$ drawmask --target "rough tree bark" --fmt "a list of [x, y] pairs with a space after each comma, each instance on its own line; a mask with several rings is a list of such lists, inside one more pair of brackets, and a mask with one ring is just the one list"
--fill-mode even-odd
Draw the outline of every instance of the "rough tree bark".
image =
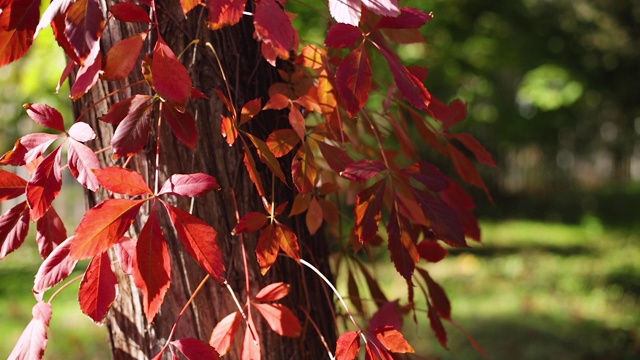
[[[207, 95], [208, 99], [191, 100], [189, 109], [196, 118], [199, 134], [196, 150], [192, 151], [175, 139], [165, 124], [160, 127], [160, 137], [154, 130], [144, 155], [135, 156], [130, 166], [147, 175], [150, 184], [154, 184], [156, 138], [160, 140], [161, 181], [173, 173], [205, 172], [216, 177], [222, 190], [194, 200], [193, 213], [209, 223], [217, 230], [227, 269], [226, 277], [244, 305], [245, 299], [245, 276], [240, 238], [230, 234], [236, 223], [235, 202], [241, 214], [262, 209], [261, 201], [243, 166], [241, 144], [229, 148], [220, 133], [220, 115], [224, 108], [213, 89], [225, 89], [219, 66], [212, 52], [204, 44], [210, 42], [217, 51], [231, 88], [234, 103], [239, 109], [246, 101], [259, 97], [266, 99], [268, 87], [278, 79], [277, 71], [263, 60], [253, 34], [252, 20], [246, 17], [238, 25], [211, 32], [206, 25], [206, 8], [200, 7], [184, 17], [178, 1], [158, 0], [160, 30], [164, 39], [177, 54], [186, 49], [182, 58], [190, 72], [195, 86]], [[172, 283], [161, 310], [152, 325], [147, 322], [142, 309], [142, 298], [130, 277], [119, 271], [119, 295], [108, 316], [107, 323], [114, 359], [146, 359], [156, 355], [164, 343], [179, 313], [206, 273], [186, 254], [167, 219], [163, 219], [163, 228], [169, 242], [172, 265]], [[278, 336], [255, 314], [263, 357], [267, 359], [316, 359], [328, 356], [320, 337], [299, 307], [305, 307], [331, 347], [335, 342], [335, 325], [331, 295], [317, 277], [283, 256], [265, 276], [261, 276], [255, 258], [256, 236], [245, 236], [250, 269], [251, 292], [255, 292], [267, 283], [283, 281], [292, 285], [290, 293], [283, 302], [296, 312], [303, 325], [302, 337], [293, 339]], [[180, 321], [175, 339], [193, 337], [207, 341], [216, 322], [236, 309], [231, 297], [224, 287], [211, 278]], [[74, 103], [76, 116], [89, 109], [85, 118], [96, 130], [98, 136], [93, 145], [95, 149], [108, 148], [114, 127], [98, 120], [113, 103], [146, 90], [141, 86], [133, 86], [102, 101], [107, 94], [143, 79], [140, 71], [134, 71], [129, 79], [123, 82], [100, 81], [87, 96]], [[289, 224], [300, 238], [302, 257], [311, 261], [325, 274], [329, 274], [327, 241], [319, 235], [309, 236], [303, 221], [294, 219]], [[111, 23], [103, 37], [103, 49], [107, 50], [119, 40], [146, 30], [141, 24]], [[251, 122], [251, 132], [263, 138], [274, 128], [289, 126], [287, 120], [276, 114], [266, 114]], [[276, 180], [274, 186], [277, 202], [293, 201], [294, 189]], [[104, 200], [106, 193], [86, 193], [89, 206]], [[229, 358], [239, 358], [242, 336], [236, 336]], [[187, 200], [180, 199], [177, 204], [187, 211], [191, 205]], [[262, 176], [266, 189], [271, 189], [272, 177]], [[108, 155], [102, 156], [107, 165], [115, 163]], [[282, 166], [286, 168], [292, 159], [283, 159]], [[103, 3], [103, 9], [108, 9], [110, 3]], [[232, 198], [231, 188], [235, 191], [236, 199]], [[198, 45], [189, 45], [197, 39]]]

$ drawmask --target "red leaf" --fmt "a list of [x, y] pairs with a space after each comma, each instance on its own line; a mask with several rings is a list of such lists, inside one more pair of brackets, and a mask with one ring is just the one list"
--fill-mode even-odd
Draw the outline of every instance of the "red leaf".
[[[241, 354], [241, 360], [261, 360], [261, 350], [260, 343], [258, 335], [255, 331], [251, 332], [247, 327], [245, 330]], [[251, 316], [250, 318], [249, 316], [248, 321], [249, 326], [253, 329], [257, 329], [256, 328]]]
[[149, 217], [139, 235], [136, 248], [133, 277], [136, 284], [140, 289], [143, 295], [143, 306], [147, 321], [151, 323], [160, 309], [171, 282], [171, 269], [170, 258], [166, 241], [158, 220], [156, 207], [154, 203]]
[[159, 95], [171, 105], [183, 112], [189, 99], [190, 99], [192, 86], [192, 81], [187, 70], [182, 63], [178, 60], [173, 52], [162, 38], [158, 38], [154, 49], [151, 69], [153, 76], [153, 82], [155, 89]]
[[290, 108], [289, 116], [288, 116], [290, 124], [300, 139], [304, 141], [306, 133], [305, 119], [300, 110], [293, 104]]
[[86, 142], [95, 139], [96, 135], [91, 126], [86, 123], [82, 122], [76, 122], [69, 128], [68, 134], [71, 138], [79, 142]]
[[428, 316], [430, 321], [430, 325], [435, 334], [442, 346], [446, 348], [447, 344], [447, 336], [446, 331], [443, 325], [441, 320], [436, 311], [432, 306], [430, 302], [427, 302], [428, 308]]
[[264, 275], [276, 261], [280, 245], [280, 237], [275, 233], [278, 231], [279, 227], [273, 224], [270, 224], [265, 227], [260, 234], [256, 248], [256, 252], [257, 260], [260, 266], [261, 272]]
[[162, 113], [163, 117], [167, 122], [172, 131], [176, 137], [193, 150], [195, 149], [198, 137], [198, 132], [195, 120], [192, 114], [187, 111], [181, 112], [177, 109], [170, 106], [162, 106]]
[[152, 98], [152, 96], [146, 95], [135, 95], [112, 105], [107, 113], [100, 119], [103, 121], [112, 124], [116, 125], [118, 124], [131, 114], [133, 114], [141, 108], [147, 102]]
[[451, 319], [451, 307], [450, 302], [443, 288], [431, 278], [429, 274], [425, 269], [417, 268], [419, 273], [422, 275], [425, 280], [433, 306], [437, 312], [440, 317], [447, 319]]
[[187, 338], [176, 340], [171, 342], [171, 345], [175, 346], [187, 359], [192, 360], [210, 359], [213, 360], [219, 359], [219, 355], [213, 347], [206, 343], [200, 340], [192, 338]]
[[97, 0], [78, 0], [70, 5], [65, 18], [66, 25], [64, 33], [78, 58], [82, 61], [87, 57], [101, 37], [105, 26], [105, 20]]
[[10, 199], [15, 198], [25, 193], [26, 189], [27, 181], [21, 177], [11, 172], [0, 169], [0, 201], [4, 201]]
[[378, 160], [362, 160], [350, 164], [339, 174], [348, 179], [356, 181], [364, 181], [369, 179], [375, 176], [382, 171], [386, 170], [386, 167], [384, 163]]
[[378, 233], [378, 225], [380, 221], [385, 187], [383, 179], [375, 184], [359, 193], [357, 197], [354, 212], [356, 216], [354, 227], [354, 231], [357, 236], [359, 241], [364, 244], [370, 241]]
[[241, 19], [243, 15], [243, 11], [245, 10], [246, 0], [211, 0], [206, 2], [209, 10], [208, 21], [207, 19], [208, 25], [211, 30], [216, 30], [225, 26], [237, 24]]
[[315, 143], [317, 143], [321, 153], [322, 153], [323, 157], [329, 166], [332, 170], [339, 174], [343, 172], [348, 166], [354, 163], [354, 162], [345, 150], [332, 145], [330, 145], [324, 142], [319, 141]]
[[39, 252], [43, 259], [47, 257], [51, 252], [55, 248], [67, 238], [67, 231], [60, 217], [53, 207], [50, 207], [43, 217], [37, 221], [37, 230], [36, 241], [38, 245]]
[[360, 20], [361, 14], [361, 0], [329, 0], [329, 7], [331, 16], [339, 23], [344, 23], [349, 24], [354, 26], [358, 26]]
[[31, 180], [28, 183], [26, 189], [27, 201], [31, 210], [31, 216], [32, 220], [36, 221], [42, 217], [47, 212], [53, 201], [58, 195], [62, 186], [62, 180], [60, 166], [61, 148], [60, 146], [52, 152], [48, 154], [36, 169]]
[[304, 194], [298, 193], [294, 199], [289, 215], [289, 217], [297, 215], [305, 211], [306, 211], [309, 206], [312, 197], [311, 193]]
[[448, 136], [453, 139], [460, 141], [468, 150], [472, 152], [478, 161], [484, 164], [496, 167], [496, 165], [490, 152], [485, 149], [483, 145], [478, 142], [473, 136], [467, 133], [459, 133], [457, 134], [449, 134]]
[[287, 154], [294, 149], [296, 145], [300, 142], [300, 138], [294, 130], [290, 129], [280, 129], [272, 132], [267, 139], [266, 144], [269, 149], [273, 154], [277, 158], [281, 157]]
[[273, 93], [263, 108], [263, 110], [275, 109], [276, 110], [281, 110], [288, 107], [291, 103], [290, 99], [285, 95], [281, 93]]
[[281, 336], [292, 337], [299, 337], [302, 329], [300, 322], [294, 313], [287, 307], [278, 303], [271, 304], [253, 303], [253, 304], [267, 322], [272, 330]]
[[254, 297], [254, 301], [263, 302], [276, 301], [281, 299], [288, 295], [290, 291], [290, 285], [282, 282], [272, 283], [262, 288]]
[[46, 348], [48, 339], [47, 332], [52, 315], [52, 308], [50, 303], [39, 302], [32, 308], [32, 313], [33, 317], [21, 335], [16, 344], [8, 359], [26, 359], [31, 360], [42, 359]]
[[124, 235], [113, 247], [116, 255], [119, 261], [121, 270], [128, 275], [133, 275], [134, 263], [136, 247], [136, 241]]
[[29, 224], [29, 213], [26, 201], [15, 206], [0, 217], [0, 260], [21, 246], [27, 236]]
[[265, 193], [260, 175], [257, 171], [255, 161], [248, 147], [245, 146], [244, 149], [245, 151], [243, 161], [251, 179], [254, 184], [255, 185], [259, 195], [264, 198]]
[[460, 100], [454, 100], [448, 105], [446, 105], [437, 99], [433, 98], [429, 106], [428, 110], [432, 117], [436, 119], [441, 120], [444, 126], [445, 130], [447, 130], [467, 117], [467, 108], [466, 104]]
[[[146, 39], [147, 33], [139, 33], [122, 40], [117, 43], [109, 50], [104, 59], [103, 74], [103, 78], [109, 80], [121, 80], [127, 78], [133, 69], [137, 62], [145, 39]], [[140, 8], [138, 6], [132, 3], [119, 3], [115, 5], [129, 4], [136, 8]], [[113, 12], [113, 6], [110, 10]]]
[[467, 246], [462, 225], [458, 216], [457, 212], [450, 207], [438, 197], [427, 191], [420, 191], [413, 189], [411, 191], [426, 216], [431, 222], [432, 229], [435, 233], [437, 238], [444, 240], [448, 245], [459, 247], [465, 247]]
[[0, 160], [0, 165], [8, 165], [21, 166], [30, 163], [40, 156], [56, 139], [58, 139], [62, 135], [42, 133], [35, 133], [31, 134], [28, 134], [20, 138], [15, 144], [13, 149], [4, 154]]
[[42, 263], [35, 277], [33, 291], [36, 293], [43, 293], [50, 288], [55, 286], [61, 282], [69, 276], [73, 270], [78, 260], [73, 260], [68, 256], [70, 251], [70, 245], [73, 238], [72, 236], [64, 241], [54, 249]]
[[78, 295], [78, 300], [82, 311], [96, 323], [102, 323], [115, 299], [116, 295], [117, 278], [111, 266], [111, 261], [106, 251], [100, 255], [94, 257], [89, 264], [81, 282]]
[[79, 260], [93, 257], [107, 250], [113, 245], [121, 239], [135, 219], [138, 213], [140, 208], [147, 200], [108, 199], [87, 211], [76, 230], [76, 234], [72, 242], [70, 256], [74, 259]]
[[335, 80], [339, 96], [346, 102], [348, 114], [352, 117], [367, 103], [371, 90], [372, 78], [372, 72], [368, 57], [363, 45], [360, 46], [347, 55], [337, 68], [335, 76]]
[[45, 127], [63, 132], [65, 132], [64, 121], [61, 113], [56, 109], [48, 105], [44, 104], [33, 104], [27, 103], [22, 106], [26, 109], [28, 116], [39, 124]]
[[398, 330], [391, 326], [386, 326], [377, 328], [373, 331], [378, 341], [389, 351], [395, 353], [414, 353], [415, 350]]
[[202, 0], [180, 0], [181, 6], [185, 15], [199, 5], [203, 4]]
[[100, 184], [108, 190], [116, 193], [130, 196], [153, 195], [153, 191], [149, 187], [146, 182], [137, 171], [126, 169], [116, 166], [96, 169], [92, 172], [94, 172]]
[[266, 143], [260, 139], [248, 133], [244, 133], [250, 140], [256, 148], [258, 154], [261, 161], [266, 164], [269, 169], [283, 182], [286, 183], [286, 179], [283, 172], [277, 159], [274, 155], [269, 149]]
[[314, 235], [320, 228], [322, 224], [323, 220], [323, 210], [318, 201], [314, 196], [310, 203], [305, 217], [305, 221], [310, 234], [310, 235]]
[[238, 130], [232, 118], [225, 116], [221, 116], [221, 132], [222, 136], [226, 139], [227, 144], [230, 146], [234, 144], [238, 136]]
[[417, 9], [408, 7], [402, 7], [400, 10], [400, 15], [396, 16], [384, 16], [376, 26], [376, 28], [393, 29], [418, 29], [428, 22], [433, 19], [433, 14], [423, 12]]
[[[50, 23], [57, 43], [64, 51], [71, 61], [69, 62], [67, 67], [61, 77], [61, 82], [68, 77], [71, 71], [79, 64], [83, 64], [83, 59], [80, 59], [74, 50], [72, 45], [65, 34], [66, 22], [66, 14], [70, 5], [72, 4], [72, 1], [66, 0], [61, 0], [53, 2], [47, 9], [36, 30], [36, 37], [40, 28], [45, 28]], [[42, 21], [46, 18], [50, 19], [46, 22]], [[51, 13], [47, 16], [50, 9], [53, 9]]]
[[74, 178], [76, 178], [80, 184], [92, 191], [96, 191], [101, 184], [95, 174], [92, 170], [96, 169], [100, 169], [100, 163], [94, 152], [87, 146], [73, 139], [69, 139], [68, 156], [68, 163], [69, 169]]
[[111, 144], [114, 150], [114, 156], [120, 157], [133, 155], [141, 151], [148, 140], [150, 129], [150, 119], [153, 103], [149, 104], [144, 103], [151, 97], [144, 95], [136, 95], [130, 106], [128, 113], [119, 124], [111, 140]]
[[125, 22], [142, 22], [151, 23], [152, 21], [149, 16], [146, 10], [134, 3], [130, 2], [121, 2], [115, 4], [108, 9], [113, 15], [116, 19]]
[[232, 234], [236, 234], [246, 232], [253, 232], [261, 229], [269, 218], [266, 214], [258, 212], [249, 212], [242, 217], [232, 231]]
[[254, 16], [255, 37], [262, 42], [262, 53], [265, 59], [274, 67], [276, 58], [289, 59], [289, 51], [297, 49], [297, 33], [293, 26], [289, 17], [280, 5], [276, 0], [262, 0], [256, 4]]
[[232, 343], [233, 339], [239, 328], [242, 322], [242, 318], [239, 312], [237, 311], [228, 315], [219, 322], [214, 328], [210, 337], [209, 344], [216, 349], [220, 356], [224, 356], [228, 351]]
[[36, 28], [38, 24], [40, 0], [15, 0], [13, 1], [4, 1], [2, 4], [2, 11], [0, 14], [0, 67], [10, 63], [22, 57], [29, 49], [33, 41]]
[[341, 48], [351, 48], [363, 35], [362, 31], [358, 27], [351, 25], [343, 23], [337, 23], [332, 25], [328, 31], [325, 41], [325, 45], [330, 47]]
[[216, 180], [213, 176], [203, 173], [195, 173], [191, 174], [174, 174], [165, 182], [158, 195], [166, 194], [170, 194], [189, 197], [202, 196], [211, 190], [219, 190], [220, 188]]
[[368, 325], [368, 333], [374, 333], [376, 328], [378, 328], [386, 326], [390, 326], [396, 329], [402, 330], [402, 314], [398, 300], [394, 300], [396, 301], [387, 302], [383, 304], [380, 308], [371, 318]]
[[448, 253], [449, 252], [436, 241], [425, 239], [416, 246], [421, 258], [425, 259], [426, 261], [435, 263], [445, 258]]
[[249, 101], [242, 107], [241, 112], [240, 125], [244, 124], [250, 120], [258, 114], [261, 110], [262, 106], [261, 99], [257, 98]]
[[281, 224], [276, 221], [277, 227], [275, 234], [280, 238], [280, 248], [294, 260], [294, 261], [299, 262], [300, 258], [300, 251], [299, 246], [298, 239], [295, 232], [291, 229], [285, 225]]
[[429, 105], [431, 99], [431, 95], [424, 86], [422, 82], [405, 67], [396, 56], [379, 46], [377, 46], [378, 49], [388, 62], [397, 86], [404, 98], [405, 98], [414, 106], [419, 109], [427, 110], [427, 106]]
[[336, 346], [336, 360], [352, 360], [356, 358], [359, 354], [361, 345], [360, 340], [360, 331], [349, 331], [344, 333], [338, 338]]
[[163, 204], [169, 213], [172, 222], [180, 239], [188, 253], [211, 275], [217, 280], [221, 282], [224, 278], [225, 268], [221, 251], [218, 244], [218, 236], [216, 230], [202, 220], [178, 208], [163, 202]]
[[316, 164], [312, 153], [308, 148], [306, 144], [304, 147], [300, 148], [293, 159], [291, 168], [292, 170], [292, 176], [294, 184], [299, 192], [303, 194], [311, 192], [315, 186], [318, 174]]
[[102, 55], [100, 51], [100, 43], [96, 42], [93, 48], [83, 64], [78, 71], [74, 82], [71, 88], [71, 99], [76, 100], [80, 98], [85, 94], [97, 83], [102, 67]]
[[442, 191], [448, 188], [449, 184], [449, 179], [434, 165], [425, 161], [414, 163], [411, 167], [402, 170], [401, 172], [408, 175], [428, 187], [431, 191], [438, 192]]
[[413, 239], [409, 232], [410, 226], [408, 219], [397, 213], [394, 208], [391, 213], [387, 229], [388, 235], [388, 246], [392, 260], [397, 271], [410, 283], [416, 265], [420, 258]]

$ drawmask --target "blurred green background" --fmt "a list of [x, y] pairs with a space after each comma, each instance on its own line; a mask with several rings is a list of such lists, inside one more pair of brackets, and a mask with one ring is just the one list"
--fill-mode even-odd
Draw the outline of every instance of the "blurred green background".
[[[499, 168], [481, 168], [495, 201], [491, 204], [481, 192], [473, 190], [483, 228], [483, 242], [465, 250], [456, 250], [445, 260], [428, 268], [449, 293], [453, 306], [453, 318], [473, 335], [493, 359], [640, 359], [640, 227], [635, 224], [640, 212], [640, 1], [575, 0], [499, 0], [488, 2], [465, 0], [417, 0], [401, 3], [434, 12], [435, 18], [423, 29], [428, 45], [402, 46], [399, 52], [409, 64], [429, 66], [428, 90], [444, 100], [460, 98], [469, 103], [469, 118], [454, 130], [472, 132], [494, 155]], [[25, 60], [0, 69], [0, 152], [8, 150], [20, 134], [33, 130], [33, 123], [20, 107], [25, 102], [44, 102], [62, 110], [67, 120], [71, 119], [65, 84], [57, 96], [54, 89], [65, 60], [46, 32], [41, 35]], [[29, 292], [39, 263], [34, 246], [18, 250], [0, 263], [0, 334], [0, 358], [7, 355], [29, 320], [34, 299]], [[51, 339], [46, 359], [108, 359], [106, 333], [78, 312], [74, 286], [54, 301]], [[408, 319], [404, 322], [412, 344], [429, 359], [473, 359], [480, 358], [461, 331], [449, 325], [450, 347], [445, 351], [434, 340], [425, 315], [421, 313], [418, 326]], [[315, 39], [326, 21], [307, 7], [290, 0], [293, 12], [302, 12], [296, 22], [305, 26], [301, 31], [301, 39]], [[390, 298], [403, 296], [407, 289], [391, 275], [391, 264], [375, 265]], [[451, 166], [425, 147], [425, 155], [452, 174]], [[59, 200], [62, 208], [78, 208], [79, 190], [74, 201]], [[69, 230], [77, 224], [77, 212], [69, 211], [66, 219]], [[311, 7], [327, 9], [320, 1]], [[10, 208], [2, 203], [2, 213]]]

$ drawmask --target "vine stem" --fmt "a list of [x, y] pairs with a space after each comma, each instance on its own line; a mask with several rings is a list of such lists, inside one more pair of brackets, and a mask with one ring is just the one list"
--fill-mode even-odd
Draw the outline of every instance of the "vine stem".
[[364, 334], [363, 330], [356, 321], [349, 309], [345, 301], [339, 292], [331, 282], [327, 279], [325, 275], [321, 272], [314, 266], [305, 260], [300, 258], [299, 262], [309, 268], [313, 271], [330, 287], [341, 303], [347, 313], [349, 318], [356, 328], [359, 330], [361, 338], [362, 338], [365, 344], [367, 344], [367, 340]]
[[55, 297], [63, 290], [73, 283], [81, 279], [84, 275], [84, 274], [80, 275], [79, 275], [73, 278], [58, 288], [51, 296], [48, 301], [49, 304], [51, 304]]
[[155, 168], [155, 172], [154, 193], [158, 195], [159, 187], [159, 176], [160, 160], [161, 140], [160, 135], [161, 137], [161, 132], [162, 118], [160, 114], [162, 113], [163, 104], [164, 103], [160, 102], [158, 115], [157, 134], [156, 145]]
[[335, 360], [335, 358], [328, 345], [325, 339], [317, 325], [312, 318], [308, 312], [304, 307], [300, 306], [297, 307], [303, 312], [314, 328], [319, 337], [327, 352], [331, 360]]

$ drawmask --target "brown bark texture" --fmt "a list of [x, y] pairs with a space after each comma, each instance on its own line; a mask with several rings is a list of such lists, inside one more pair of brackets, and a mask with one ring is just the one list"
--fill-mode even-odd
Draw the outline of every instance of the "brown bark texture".
[[[196, 119], [200, 137], [194, 152], [176, 139], [166, 125], [154, 129], [145, 150], [133, 158], [129, 166], [145, 176], [152, 188], [155, 181], [155, 163], [157, 138], [160, 142], [160, 185], [170, 174], [202, 172], [215, 176], [222, 189], [196, 199], [192, 205], [189, 199], [172, 199], [175, 204], [186, 210], [193, 206], [193, 214], [208, 222], [217, 230], [227, 269], [226, 278], [242, 304], [246, 304], [245, 275], [240, 237], [230, 235], [236, 223], [235, 203], [241, 215], [251, 211], [263, 211], [260, 198], [244, 167], [242, 145], [228, 146], [220, 133], [220, 116], [225, 108], [213, 89], [226, 89], [219, 65], [213, 53], [205, 44], [210, 43], [216, 50], [229, 83], [235, 106], [240, 109], [245, 102], [260, 97], [266, 102], [268, 87], [278, 79], [277, 69], [266, 63], [261, 56], [259, 45], [253, 37], [253, 23], [247, 15], [240, 24], [211, 32], [206, 25], [207, 9], [201, 6], [184, 16], [177, 0], [158, 0], [157, 4], [161, 35], [177, 55], [184, 51], [181, 57], [192, 77], [195, 86], [209, 98], [191, 100], [188, 109]], [[163, 229], [169, 243], [172, 264], [171, 285], [160, 312], [151, 325], [147, 322], [142, 309], [142, 298], [131, 277], [116, 269], [119, 279], [118, 297], [106, 320], [114, 359], [149, 359], [156, 355], [164, 344], [178, 315], [206, 273], [183, 249], [167, 217], [162, 215]], [[254, 310], [252, 315], [258, 329], [263, 359], [320, 359], [328, 356], [320, 336], [305, 313], [309, 314], [330, 347], [335, 346], [336, 333], [332, 294], [314, 273], [282, 255], [265, 277], [260, 274], [255, 255], [256, 234], [244, 236], [248, 257], [251, 296], [266, 284], [281, 281], [291, 284], [291, 293], [281, 301], [294, 311], [304, 326], [300, 338], [286, 338], [275, 334]], [[108, 111], [110, 105], [135, 94], [149, 93], [148, 86], [142, 84], [126, 87], [142, 79], [141, 71], [136, 69], [126, 81], [100, 81], [89, 94], [74, 103], [76, 117], [87, 110], [84, 119], [94, 127], [98, 136], [92, 145], [96, 150], [108, 147], [115, 128], [98, 120]], [[207, 343], [216, 322], [237, 309], [228, 290], [211, 278], [181, 319], [173, 339], [197, 337]], [[301, 216], [287, 221], [299, 237], [302, 257], [314, 264], [326, 275], [330, 275], [327, 239], [322, 235], [309, 236]], [[274, 129], [289, 126], [285, 115], [272, 111], [260, 115], [248, 124], [247, 130], [264, 139]], [[112, 21], [102, 39], [104, 52], [119, 40], [148, 29], [143, 25]], [[266, 189], [274, 189], [276, 203], [293, 200], [295, 188], [276, 179], [272, 186], [273, 178], [267, 168], [257, 161]], [[244, 330], [242, 326], [226, 358], [239, 359]], [[86, 193], [87, 206], [93, 206], [106, 198], [106, 192]], [[102, 155], [106, 165], [123, 165], [123, 159], [115, 161], [108, 150]], [[132, 228], [130, 235], [134, 237], [144, 220], [142, 215]], [[291, 159], [284, 158], [281, 163], [284, 169], [290, 167]], [[148, 46], [143, 52], [151, 53], [153, 46]], [[103, 3], [105, 10], [112, 3]], [[127, 87], [111, 96], [106, 95]], [[148, 35], [155, 38], [155, 30]], [[234, 201], [231, 189], [236, 193]]]

